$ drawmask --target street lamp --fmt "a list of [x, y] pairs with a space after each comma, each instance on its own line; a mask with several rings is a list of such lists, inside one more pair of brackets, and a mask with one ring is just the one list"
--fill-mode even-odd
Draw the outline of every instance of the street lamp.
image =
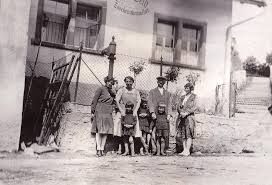
[[114, 61], [116, 59], [115, 54], [116, 56], [116, 44], [115, 40], [114, 42], [115, 38], [113, 35], [112, 40], [109, 45], [108, 47], [103, 50], [102, 49], [102, 53], [101, 51], [102, 55], [107, 55], [109, 60], [109, 64], [108, 77], [113, 77], [113, 73]]

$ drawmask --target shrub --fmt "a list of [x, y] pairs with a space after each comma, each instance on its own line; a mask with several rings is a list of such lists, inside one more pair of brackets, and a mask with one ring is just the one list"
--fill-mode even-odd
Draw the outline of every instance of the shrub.
[[200, 74], [196, 72], [190, 72], [190, 74], [186, 76], [187, 83], [188, 82], [192, 83], [195, 87], [197, 81], [199, 80]]
[[272, 52], [268, 54], [267, 53], [266, 59], [266, 63], [270, 65], [272, 65]]
[[258, 63], [257, 59], [253, 56], [251, 56], [247, 57], [247, 58], [243, 64], [243, 68], [245, 69], [247, 73], [251, 74], [255, 74], [257, 73]]

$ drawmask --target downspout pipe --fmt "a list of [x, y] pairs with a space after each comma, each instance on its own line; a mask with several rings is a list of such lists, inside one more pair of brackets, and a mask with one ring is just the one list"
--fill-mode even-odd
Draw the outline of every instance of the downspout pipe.
[[[224, 85], [228, 85], [228, 103], [229, 108], [227, 116], [230, 117], [232, 116], [230, 115], [231, 109], [231, 103], [230, 99], [231, 91], [231, 82], [232, 70], [231, 72], [232, 65], [231, 61], [228, 60], [228, 59], [230, 52], [228, 49], [230, 47], [228, 44], [230, 41], [230, 36], [231, 30], [232, 28], [248, 22], [264, 14], [266, 9], [262, 9], [264, 10], [255, 15], [243, 20], [236, 23], [232, 24], [231, 25], [227, 27], [226, 32], [225, 39], [225, 48], [224, 65]], [[227, 67], [227, 63], [230, 62], [229, 70], [231, 71], [228, 71]], [[264, 2], [262, 7], [266, 7], [266, 2], [265, 4]]]

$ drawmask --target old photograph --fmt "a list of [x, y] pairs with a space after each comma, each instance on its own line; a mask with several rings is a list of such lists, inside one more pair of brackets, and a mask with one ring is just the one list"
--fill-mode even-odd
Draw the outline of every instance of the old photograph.
[[86, 185], [101, 184], [126, 185], [130, 184], [153, 185], [272, 185], [272, 80], [272, 0], [0, 0], [0, 185]]

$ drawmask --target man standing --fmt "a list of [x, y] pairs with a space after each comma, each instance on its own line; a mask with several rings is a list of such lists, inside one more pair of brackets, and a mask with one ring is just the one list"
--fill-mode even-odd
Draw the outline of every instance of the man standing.
[[[155, 121], [157, 117], [157, 112], [158, 104], [162, 102], [166, 105], [166, 110], [167, 118], [169, 121], [171, 116], [170, 114], [171, 110], [170, 93], [166, 90], [164, 89], [164, 85], [166, 82], [166, 78], [162, 76], [158, 76], [160, 77], [157, 77], [157, 82], [158, 86], [150, 91], [148, 99], [148, 104], [152, 119]], [[166, 144], [165, 148], [168, 149], [169, 147], [169, 138], [170, 137], [166, 138]], [[153, 128], [152, 137], [153, 138], [152, 141], [154, 139], [154, 135], [155, 131]], [[154, 146], [152, 142], [152, 147]]]

